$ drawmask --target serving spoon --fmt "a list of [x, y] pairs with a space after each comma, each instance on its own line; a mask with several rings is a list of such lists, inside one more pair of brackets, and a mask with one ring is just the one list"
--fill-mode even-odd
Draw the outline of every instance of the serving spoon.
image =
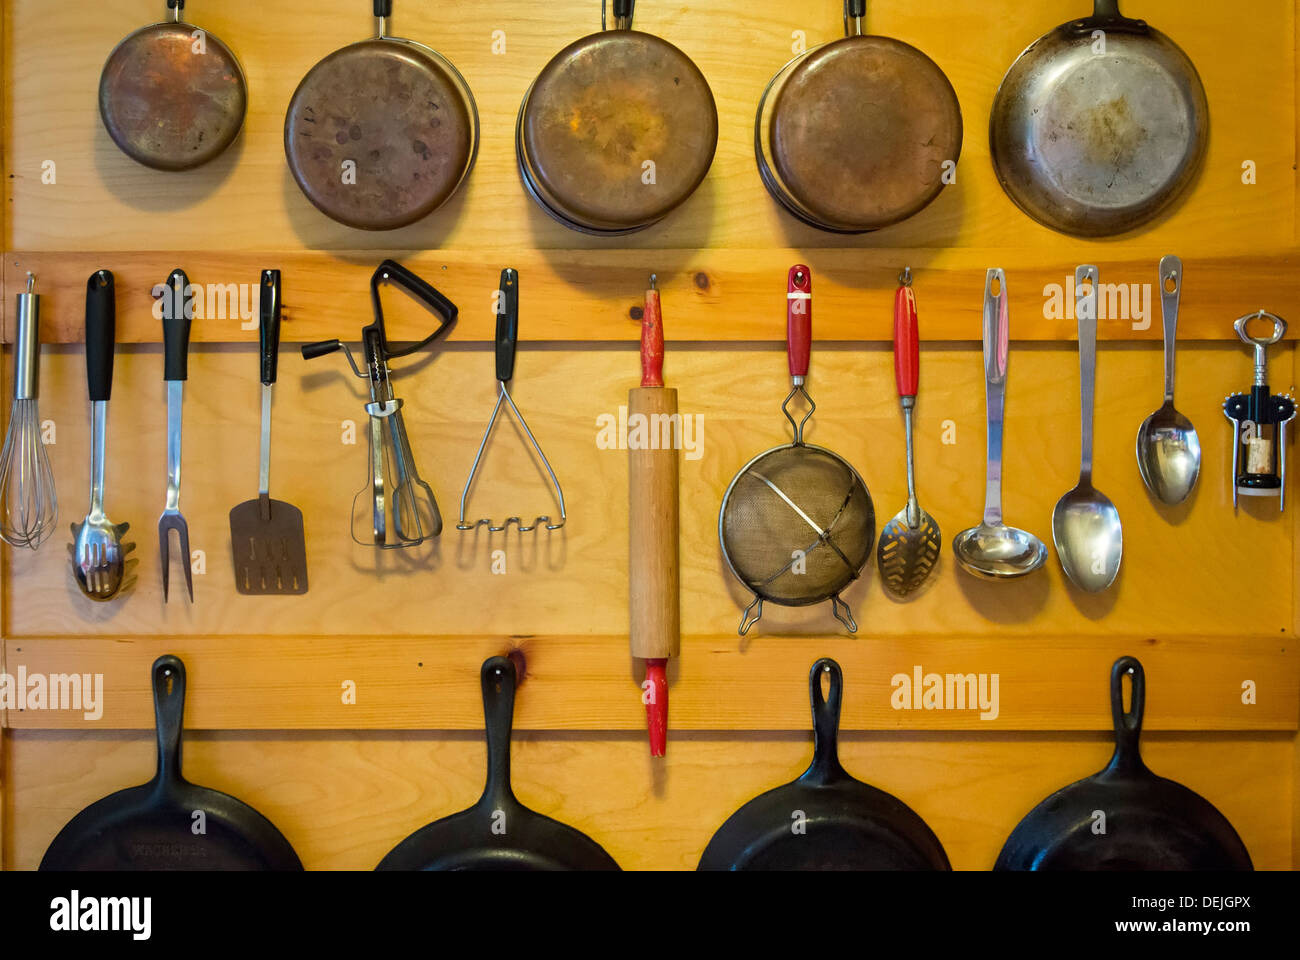
[[1099, 272], [1095, 265], [1077, 267], [1075, 279], [1081, 386], [1081, 464], [1078, 484], [1058, 501], [1053, 514], [1053, 538], [1064, 572], [1078, 588], [1095, 594], [1109, 588], [1118, 574], [1122, 555], [1122, 527], [1116, 506], [1092, 484], [1092, 462]]
[[953, 542], [953, 553], [965, 571], [983, 579], [1004, 580], [1025, 576], [1042, 566], [1046, 558], [1046, 546], [1039, 538], [1026, 531], [1008, 526], [1003, 522], [1001, 489], [1004, 413], [1009, 347], [1009, 317], [1005, 273], [1000, 269], [989, 269], [986, 276], [983, 335], [988, 421], [987, 444], [986, 502], [982, 523], [958, 533]]
[[1175, 357], [1178, 314], [1183, 274], [1182, 263], [1177, 256], [1166, 256], [1160, 262], [1159, 271], [1164, 337], [1165, 387], [1163, 405], [1143, 422], [1137, 434], [1136, 451], [1139, 470], [1144, 483], [1153, 496], [1168, 505], [1177, 505], [1188, 497], [1197, 481], [1201, 462], [1201, 451], [1198, 434], [1189, 419], [1174, 407]]

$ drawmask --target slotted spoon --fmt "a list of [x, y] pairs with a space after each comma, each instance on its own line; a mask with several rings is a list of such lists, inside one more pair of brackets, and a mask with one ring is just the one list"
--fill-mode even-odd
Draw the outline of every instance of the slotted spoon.
[[942, 541], [939, 525], [919, 505], [915, 489], [913, 415], [919, 383], [919, 340], [917, 311], [910, 267], [901, 274], [895, 302], [894, 351], [896, 382], [905, 424], [908, 503], [884, 528], [878, 543], [878, 563], [884, 588], [897, 597], [906, 597], [921, 587], [936, 569]]

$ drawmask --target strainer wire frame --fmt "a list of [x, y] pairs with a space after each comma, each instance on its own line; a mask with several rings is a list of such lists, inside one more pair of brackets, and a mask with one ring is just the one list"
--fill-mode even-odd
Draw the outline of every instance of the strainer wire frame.
[[[863, 563], [855, 569], [853, 564], [830, 539], [831, 532], [849, 503], [848, 496], [824, 532], [784, 493], [760, 475], [764, 482], [817, 532], [817, 537], [804, 554], [821, 545], [829, 546], [840, 557], [849, 573], [848, 578], [829, 594], [814, 596], [798, 602], [767, 597], [738, 571], [728, 550], [724, 524], [728, 506], [737, 483], [748, 474], [756, 463], [777, 452], [799, 448], [824, 454], [844, 467], [866, 494], [870, 505], [870, 492], [858, 471], [842, 456], [827, 448], [803, 442], [804, 426], [817, 408], [800, 377], [783, 401], [781, 409], [794, 431], [794, 442], [770, 448], [756, 455], [735, 474], [724, 494], [719, 513], [718, 526], [719, 545], [728, 568], [739, 582], [754, 594], [754, 599], [743, 611], [738, 633], [744, 637], [761, 618], [764, 602], [768, 600], [783, 606], [810, 606], [830, 599], [833, 614], [852, 634], [858, 631], [850, 606], [838, 595], [859, 577], [861, 571], [870, 560], [871, 547], [869, 543]], [[790, 402], [801, 394], [809, 407], [801, 420], [796, 421], [789, 409]], [[793, 557], [789, 562], [757, 586], [771, 582], [786, 572], [795, 561]], [[871, 533], [871, 541], [875, 539], [874, 528]]]

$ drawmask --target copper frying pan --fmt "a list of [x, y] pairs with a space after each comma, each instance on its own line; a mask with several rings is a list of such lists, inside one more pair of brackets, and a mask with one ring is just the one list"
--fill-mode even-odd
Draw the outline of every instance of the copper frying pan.
[[867, 0], [844, 0], [845, 37], [807, 50], [787, 63], [770, 81], [759, 103], [755, 127], [755, 152], [760, 174], [769, 191], [792, 215], [817, 228], [838, 233], [865, 233], [905, 220], [928, 206], [944, 188], [944, 172], [955, 165], [961, 150], [963, 127], [960, 106], [954, 90], [943, 71], [923, 52], [899, 40], [862, 34]]
[[525, 188], [550, 216], [572, 229], [596, 235], [617, 236], [652, 226], [685, 201], [703, 181], [717, 148], [718, 120], [714, 98], [701, 71], [682, 50], [657, 36], [632, 30], [634, 0], [613, 0], [614, 28], [581, 38], [563, 49], [548, 63], [526, 93], [519, 112], [516, 135], [517, 158]]
[[153, 169], [177, 171], [190, 169], [211, 161], [231, 144], [242, 127], [247, 105], [247, 88], [243, 71], [233, 52], [219, 38], [181, 20], [185, 0], [166, 0], [170, 19], [139, 29], [122, 40], [110, 54], [102, 70], [99, 89], [99, 109], [104, 126], [116, 145], [129, 157]]
[[306, 197], [327, 216], [348, 226], [372, 230], [396, 229], [419, 220], [443, 204], [468, 176], [477, 152], [479, 137], [478, 111], [468, 84], [447, 58], [421, 43], [387, 35], [387, 21], [392, 12], [393, 0], [371, 0], [377, 25], [376, 36], [348, 45], [327, 56], [307, 73], [292, 97], [285, 120], [284, 141], [289, 168]]

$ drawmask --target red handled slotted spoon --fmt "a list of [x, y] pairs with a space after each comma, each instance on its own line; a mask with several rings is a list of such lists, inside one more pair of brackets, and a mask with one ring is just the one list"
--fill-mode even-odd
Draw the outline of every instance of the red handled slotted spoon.
[[942, 542], [939, 526], [919, 505], [916, 495], [913, 446], [913, 415], [919, 383], [919, 341], [917, 309], [910, 268], [902, 272], [895, 300], [894, 331], [894, 351], [896, 382], [905, 424], [908, 503], [883, 529], [878, 544], [878, 564], [883, 584], [887, 591], [901, 598], [910, 595], [924, 584], [936, 568]]

